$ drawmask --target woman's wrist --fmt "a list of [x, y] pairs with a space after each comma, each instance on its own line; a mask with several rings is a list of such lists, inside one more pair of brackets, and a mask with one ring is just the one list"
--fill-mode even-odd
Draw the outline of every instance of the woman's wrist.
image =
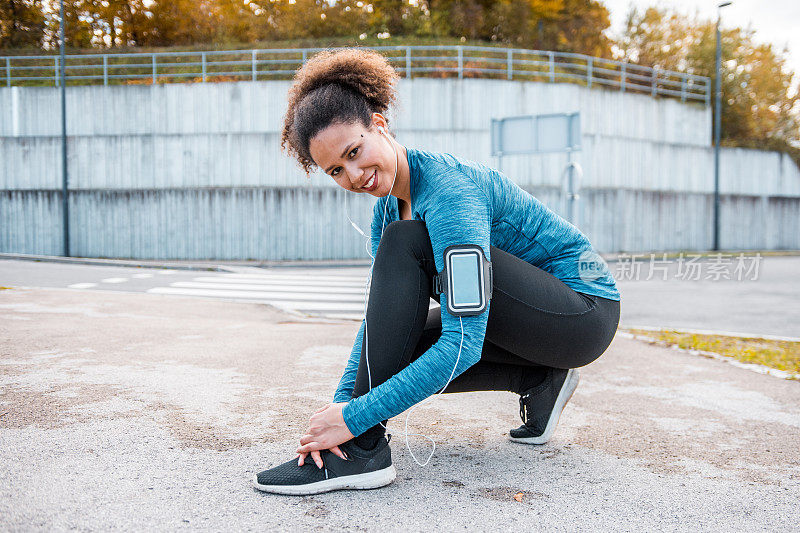
[[353, 430], [358, 428], [355, 422], [352, 418], [352, 407], [349, 400], [342, 410], [342, 415], [344, 422], [351, 434], [358, 436], [362, 431], [357, 432]]

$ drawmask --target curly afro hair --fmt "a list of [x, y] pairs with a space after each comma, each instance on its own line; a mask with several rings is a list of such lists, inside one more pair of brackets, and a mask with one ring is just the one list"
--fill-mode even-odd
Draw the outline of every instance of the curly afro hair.
[[310, 139], [333, 123], [350, 124], [361, 123], [366, 129], [371, 126], [372, 113], [378, 112], [385, 115], [388, 109], [396, 103], [396, 84], [400, 77], [384, 56], [374, 51], [362, 48], [345, 48], [323, 51], [312, 57], [297, 71], [288, 93], [288, 108], [285, 116], [281, 139], [281, 147], [297, 160], [308, 176], [316, 166], [309, 151]]

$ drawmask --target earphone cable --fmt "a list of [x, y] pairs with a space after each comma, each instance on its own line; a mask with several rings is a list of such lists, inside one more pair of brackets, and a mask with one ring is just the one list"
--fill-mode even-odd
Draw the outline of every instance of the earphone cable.
[[[406, 416], [404, 434], [407, 448], [414, 461], [420, 466], [426, 466], [434, 454], [436, 445], [435, 440], [426, 435], [417, 433], [408, 433], [408, 424], [411, 412], [434, 396], [443, 392], [452, 380], [458, 365], [463, 346], [464, 334], [462, 318], [459, 316], [462, 334], [457, 357], [452, 371], [444, 387], [434, 395], [426, 398], [409, 409]], [[367, 277], [365, 288], [364, 315], [364, 335], [362, 342], [365, 352], [369, 390], [372, 390], [371, 373], [369, 362], [369, 354], [367, 312], [368, 303], [375, 257], [371, 252], [370, 245], [372, 240], [352, 220], [347, 209], [347, 194], [345, 194], [345, 207], [346, 215], [351, 224], [366, 240], [367, 253], [371, 258], [371, 262]], [[432, 447], [430, 454], [424, 463], [420, 463], [412, 450], [408, 439], [410, 435], [423, 437], [431, 441]], [[392, 184], [389, 193], [393, 190], [399, 167], [399, 152], [388, 137], [384, 129], [379, 126], [379, 130], [394, 149], [396, 156], [396, 165]], [[381, 230], [379, 240], [383, 233], [389, 201], [387, 194], [381, 225]], [[378, 423], [387, 431], [386, 427], [382, 422]]]

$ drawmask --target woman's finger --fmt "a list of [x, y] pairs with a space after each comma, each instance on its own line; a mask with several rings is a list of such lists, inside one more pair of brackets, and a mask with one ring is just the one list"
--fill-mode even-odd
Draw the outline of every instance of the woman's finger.
[[344, 460], [347, 460], [347, 458], [338, 446], [334, 446], [330, 448], [330, 451], [338, 456]]
[[300, 439], [300, 444], [303, 445], [310, 443], [308, 442], [313, 442], [315, 439], [315, 437], [309, 434], [304, 434]]
[[308, 454], [306, 453], [299, 453], [298, 456], [298, 466], [302, 466], [303, 465]]
[[309, 453], [313, 451], [323, 450], [329, 447], [318, 442], [310, 442], [300, 447], [296, 451], [296, 453]]
[[311, 454], [312, 458], [317, 466], [320, 470], [323, 466], [323, 460], [322, 462], [320, 451], [312, 451]]

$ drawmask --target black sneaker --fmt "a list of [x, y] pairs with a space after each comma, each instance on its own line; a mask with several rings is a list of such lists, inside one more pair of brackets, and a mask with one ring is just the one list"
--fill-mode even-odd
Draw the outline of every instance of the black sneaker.
[[349, 460], [344, 460], [329, 450], [322, 450], [321, 455], [324, 467], [319, 469], [309, 455], [302, 466], [297, 466], [297, 458], [254, 475], [253, 484], [256, 489], [272, 493], [295, 495], [308, 495], [343, 489], [369, 489], [381, 487], [389, 484], [396, 478], [396, 471], [392, 463], [389, 442], [391, 435], [381, 438], [373, 449], [365, 450], [356, 445], [352, 440], [340, 445], [340, 449]]
[[510, 431], [510, 441], [532, 444], [544, 444], [549, 441], [555, 429], [562, 411], [575, 390], [579, 380], [579, 373], [577, 369], [563, 369], [551, 368], [543, 383], [525, 392], [520, 398], [520, 415], [524, 425]]

